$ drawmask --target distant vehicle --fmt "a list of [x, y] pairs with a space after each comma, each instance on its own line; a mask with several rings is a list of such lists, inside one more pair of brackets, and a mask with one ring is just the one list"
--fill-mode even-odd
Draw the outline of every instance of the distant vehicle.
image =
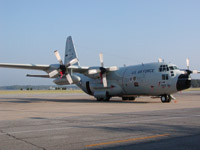
[[62, 85], [75, 84], [79, 87], [86, 93], [95, 97], [99, 101], [109, 101], [111, 97], [120, 97], [124, 100], [135, 100], [136, 97], [141, 96], [149, 96], [160, 97], [163, 103], [168, 103], [174, 98], [172, 94], [182, 90], [187, 89], [191, 86], [191, 81], [190, 74], [195, 73], [200, 73], [199, 71], [195, 70], [193, 71], [189, 70], [189, 59], [186, 59], [187, 69], [179, 69], [176, 65], [163, 62], [160, 58], [158, 62], [154, 63], [143, 64], [119, 68], [115, 66], [111, 67], [104, 67], [103, 55], [104, 54], [100, 53], [100, 66], [96, 67], [86, 67], [80, 66], [79, 62], [73, 42], [71, 35], [67, 38], [65, 51], [64, 64], [57, 49], [54, 53], [59, 63], [59, 64], [44, 65], [22, 64], [16, 64], [0, 63], [0, 67], [10, 68], [29, 69], [40, 70], [45, 71], [48, 75], [26, 75], [29, 77], [55, 78], [54, 83], [58, 85]]

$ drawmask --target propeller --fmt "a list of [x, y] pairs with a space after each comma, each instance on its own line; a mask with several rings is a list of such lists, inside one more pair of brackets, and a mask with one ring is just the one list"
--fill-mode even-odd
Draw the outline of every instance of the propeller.
[[49, 73], [49, 77], [52, 78], [60, 74], [61, 75], [60, 79], [61, 77], [62, 79], [63, 75], [66, 75], [66, 78], [69, 83], [72, 84], [73, 82], [72, 78], [69, 72], [68, 67], [70, 67], [72, 65], [76, 64], [78, 61], [78, 59], [76, 58], [72, 60], [68, 63], [65, 65], [64, 65], [59, 53], [56, 49], [54, 52], [54, 53], [60, 65], [60, 67], [58, 69], [54, 70], [53, 71]]
[[104, 67], [104, 62], [103, 55], [101, 52], [99, 55], [100, 61], [100, 65], [102, 66], [97, 69], [90, 69], [88, 72], [88, 74], [92, 75], [93, 74], [98, 74], [99, 72], [100, 76], [100, 77], [104, 87], [107, 87], [107, 73], [110, 72], [118, 70], [118, 67], [115, 66], [107, 68]]
[[187, 70], [185, 70], [189, 76], [191, 74], [196, 74], [200, 73], [200, 71], [196, 70], [192, 70], [188, 69], [190, 68], [190, 61], [188, 57], [186, 60]]
[[62, 64], [63, 66], [63, 62], [57, 49], [56, 51], [55, 49], [54, 53], [57, 59], [61, 66]]

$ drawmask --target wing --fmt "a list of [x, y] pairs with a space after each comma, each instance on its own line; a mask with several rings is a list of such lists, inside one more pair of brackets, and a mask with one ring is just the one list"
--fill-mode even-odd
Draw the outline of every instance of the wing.
[[[5, 68], [23, 69], [39, 70], [44, 71], [48, 73], [51, 71], [55, 69], [58, 69], [60, 65], [59, 64], [53, 65], [44, 65], [28, 64], [20, 64], [4, 63], [0, 63], [0, 67]], [[73, 70], [73, 72], [78, 73], [80, 73], [87, 74], [88, 72], [89, 67], [73, 66], [71, 66], [68, 68]]]
[[[49, 65], [44, 65], [28, 64], [20, 64], [4, 63], [0, 63], [0, 67], [5, 68], [23, 69], [37, 70], [46, 71], [44, 72], [48, 73], [54, 70], [59, 68], [60, 66], [59, 64]], [[74, 73], [79, 73], [83, 74], [89, 77], [88, 72], [89, 67], [74, 66], [70, 66], [69, 69], [73, 70]], [[40, 77], [47, 78], [50, 76], [48, 75], [26, 75], [29, 77]], [[57, 77], [56, 75], [55, 79]]]
[[89, 72], [89, 70], [92, 68], [90, 67], [76, 66], [71, 66], [67, 69], [71, 69], [73, 73], [79, 73], [84, 75], [90, 78], [95, 78], [93, 79], [97, 78], [93, 75], [90, 75]]
[[4, 63], [0, 63], [0, 67], [5, 68], [10, 68], [23, 69], [27, 69], [38, 70], [47, 71], [48, 70], [50, 66], [48, 65], [43, 65], [29, 64], [18, 64]]
[[80, 73], [85, 75], [89, 75], [88, 74], [89, 67], [75, 66], [71, 66], [67, 68], [72, 69], [74, 73]]
[[[59, 68], [60, 66], [59, 64], [49, 65], [44, 65], [28, 64], [20, 64], [4, 63], [0, 63], [0, 67], [5, 68], [23, 69], [37, 70], [46, 71], [44, 72], [48, 73], [54, 70]], [[70, 69], [71, 69], [73, 73], [78, 73], [83, 74], [88, 77], [93, 78], [95, 77], [87, 72], [91, 69], [95, 69], [92, 67], [93, 68], [89, 67], [75, 66], [71, 66], [67, 68]], [[29, 77], [38, 77], [47, 78], [50, 76], [48, 75], [26, 75]], [[53, 77], [55, 78], [58, 76]]]

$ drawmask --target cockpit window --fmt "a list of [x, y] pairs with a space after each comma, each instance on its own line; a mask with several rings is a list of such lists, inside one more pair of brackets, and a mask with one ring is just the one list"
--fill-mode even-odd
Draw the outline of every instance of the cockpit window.
[[159, 68], [159, 72], [164, 72], [169, 71], [169, 67], [166, 65], [161, 65]]
[[178, 70], [178, 67], [176, 66], [169, 66], [169, 69], [172, 70]]
[[169, 66], [170, 71], [171, 70], [174, 70], [174, 67], [173, 66]]
[[176, 66], [174, 66], [174, 69], [177, 70], [179, 68]]

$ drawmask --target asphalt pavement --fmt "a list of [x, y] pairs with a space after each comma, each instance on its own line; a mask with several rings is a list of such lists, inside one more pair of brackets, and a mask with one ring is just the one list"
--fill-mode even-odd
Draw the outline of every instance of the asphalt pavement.
[[9, 94], [0, 94], [0, 150], [101, 150], [129, 150], [138, 149], [142, 150], [146, 149], [155, 150], [159, 149], [166, 150], [181, 150], [179, 149], [188, 150], [200, 150], [200, 92], [195, 92], [185, 92], [174, 95], [177, 99], [168, 104], [161, 103], [159, 99], [152, 99], [148, 97], [141, 97], [133, 101], [122, 101], [118, 98], [114, 98], [109, 102], [96, 102], [94, 98], [83, 94]]

